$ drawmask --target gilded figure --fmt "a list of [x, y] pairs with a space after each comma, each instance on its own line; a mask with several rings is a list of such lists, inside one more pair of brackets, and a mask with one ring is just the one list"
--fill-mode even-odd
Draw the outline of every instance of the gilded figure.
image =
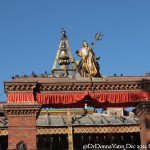
[[91, 78], [92, 77], [99, 77], [101, 76], [99, 72], [99, 65], [97, 61], [100, 57], [95, 57], [95, 55], [91, 46], [90, 47], [86, 41], [83, 41], [83, 43], [81, 49], [76, 51], [77, 54], [79, 54], [77, 55], [81, 57], [81, 61], [79, 61], [75, 64], [77, 64], [77, 67], [81, 76], [84, 77], [88, 76], [86, 75], [89, 74]]

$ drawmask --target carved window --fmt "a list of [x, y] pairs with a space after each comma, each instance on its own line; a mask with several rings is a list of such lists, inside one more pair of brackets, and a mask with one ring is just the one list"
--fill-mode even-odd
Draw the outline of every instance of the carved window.
[[27, 148], [26, 144], [22, 141], [20, 141], [17, 145], [17, 150], [26, 150]]

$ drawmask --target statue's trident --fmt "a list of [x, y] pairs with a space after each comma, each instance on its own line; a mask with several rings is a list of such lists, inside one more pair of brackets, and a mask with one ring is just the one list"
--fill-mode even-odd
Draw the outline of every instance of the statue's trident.
[[102, 40], [103, 36], [102, 34], [97, 32], [94, 36], [95, 40], [96, 41], [91, 43], [91, 48], [94, 46], [97, 41]]

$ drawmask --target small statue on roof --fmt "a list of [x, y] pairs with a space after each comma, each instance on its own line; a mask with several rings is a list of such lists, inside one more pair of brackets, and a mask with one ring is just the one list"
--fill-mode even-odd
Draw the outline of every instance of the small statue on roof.
[[[100, 57], [95, 57], [94, 50], [93, 52], [92, 46], [96, 43], [92, 43], [90, 47], [89, 44], [85, 41], [83, 41], [81, 49], [76, 51], [77, 54], [79, 54], [77, 55], [81, 57], [81, 60], [80, 61], [76, 61], [76, 64], [79, 72], [82, 78], [83, 77], [87, 77], [88, 73], [90, 76], [91, 77], [101, 77], [99, 70], [100, 68], [98, 63], [97, 60], [99, 60]], [[99, 40], [103, 39], [102, 38], [102, 35], [97, 33], [95, 36], [96, 41]]]

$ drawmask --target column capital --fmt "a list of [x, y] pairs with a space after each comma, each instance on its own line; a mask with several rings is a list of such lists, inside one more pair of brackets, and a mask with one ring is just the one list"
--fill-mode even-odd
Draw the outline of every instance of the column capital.
[[39, 111], [41, 107], [41, 104], [35, 103], [7, 103], [9, 104], [5, 104], [4, 107], [5, 110], [7, 115], [12, 116], [19, 116], [17, 117], [22, 116], [36, 116]]
[[136, 114], [138, 117], [139, 118], [144, 115], [146, 114], [150, 114], [150, 100], [148, 99], [149, 100], [144, 100], [140, 101], [138, 105], [137, 105], [135, 110], [136, 112]]
[[4, 105], [4, 107], [8, 120], [8, 150], [16, 150], [17, 144], [21, 141], [27, 145], [27, 149], [37, 150], [36, 139], [36, 132], [37, 134], [36, 125], [36, 119], [38, 115], [39, 111], [40, 113], [41, 104], [35, 103], [8, 103]]

